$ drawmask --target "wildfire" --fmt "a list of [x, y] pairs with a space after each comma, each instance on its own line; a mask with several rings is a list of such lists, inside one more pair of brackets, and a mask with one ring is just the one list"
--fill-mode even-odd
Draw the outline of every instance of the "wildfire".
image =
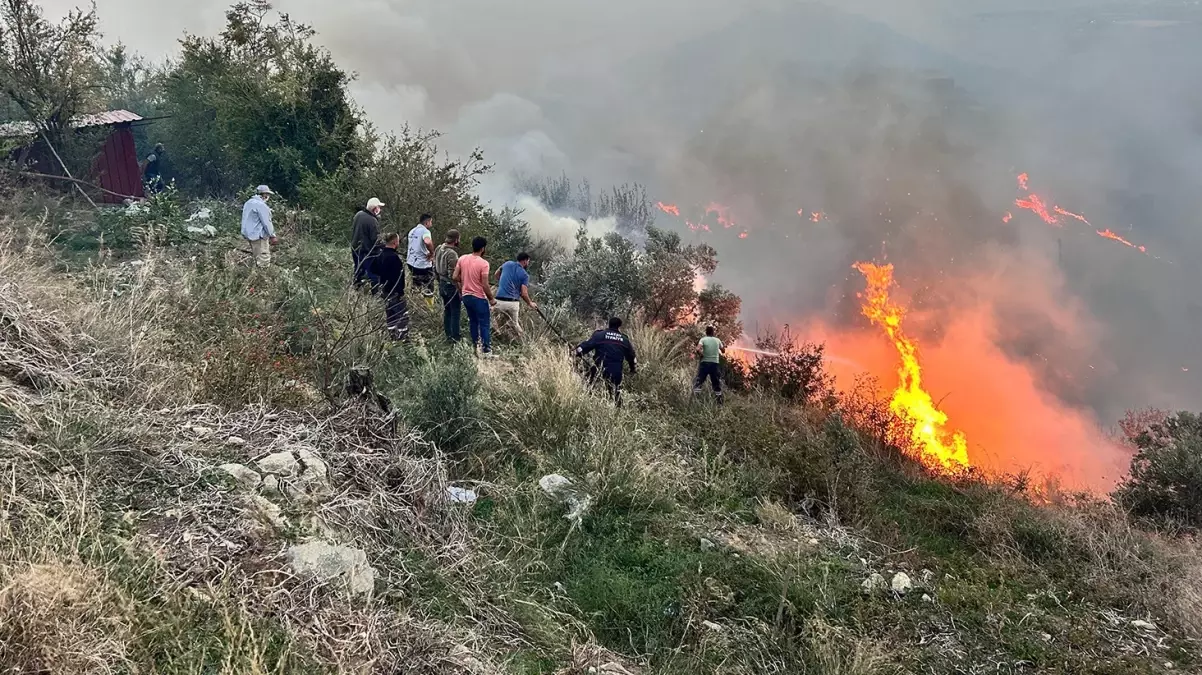
[[742, 231], [744, 232], [739, 233], [738, 238], [740, 239], [744, 239], [748, 238], [749, 234], [747, 231]]
[[[1092, 228], [1090, 221], [1083, 215], [1069, 211], [1055, 204], [1049, 209], [1048, 203], [1036, 194], [1029, 191], [1028, 183], [1029, 179], [1028, 174], [1022, 173], [1017, 177], [1019, 189], [1028, 192], [1027, 198], [1019, 198], [1014, 202], [1018, 207], [1035, 212], [1045, 223], [1061, 227], [1061, 219], [1057, 216], [1062, 216], [1076, 220]], [[1104, 238], [1116, 241], [1147, 255], [1147, 250], [1145, 246], [1134, 244], [1108, 229], [1095, 230], [1096, 234]], [[1002, 222], [1008, 223], [1011, 219], [1011, 215], [1008, 211]]]
[[661, 201], [656, 203], [658, 209], [667, 214], [679, 217], [681, 215], [678, 207], [673, 204], [666, 204]]
[[1007, 212], [1003, 217], [1003, 223], [1008, 223], [1012, 220], [1013, 216], [1011, 212]]
[[1145, 246], [1136, 245], [1110, 230], [1106, 229], [1107, 230], [1098, 230], [1097, 234], [1102, 237], [1113, 240], [1144, 253], [1147, 252]]
[[716, 202], [712, 202], [706, 206], [706, 216], [714, 214], [718, 223], [728, 229], [736, 225], [730, 215], [730, 208]]
[[890, 298], [890, 291], [894, 285], [892, 264], [880, 266], [866, 262], [858, 262], [854, 266], [867, 280], [867, 289], [859, 296], [863, 301], [861, 312], [874, 324], [883, 329], [896, 349], [901, 361], [898, 368], [899, 384], [891, 399], [890, 409], [909, 424], [911, 446], [919, 455], [919, 459], [930, 467], [946, 471], [955, 471], [969, 466], [966, 437], [961, 431], [946, 429], [948, 418], [936, 405], [922, 385], [922, 372], [917, 345], [901, 330], [905, 309]]

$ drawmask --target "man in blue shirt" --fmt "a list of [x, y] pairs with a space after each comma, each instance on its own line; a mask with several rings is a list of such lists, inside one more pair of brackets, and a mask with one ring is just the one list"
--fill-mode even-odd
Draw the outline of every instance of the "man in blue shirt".
[[257, 265], [263, 267], [270, 265], [271, 259], [270, 247], [278, 242], [272, 223], [272, 212], [267, 202], [273, 192], [265, 185], [260, 185], [256, 190], [256, 194], [245, 203], [242, 214], [241, 231], [244, 238], [250, 243], [251, 251]]
[[[517, 255], [516, 261], [508, 261], [502, 265], [499, 271], [499, 280], [495, 308], [500, 315], [506, 318], [504, 325], [512, 325], [520, 341], [524, 336], [519, 320], [520, 302], [524, 302], [532, 309], [537, 309], [537, 304], [530, 299], [528, 290], [529, 276], [527, 271], [530, 261], [529, 253], [522, 252]], [[498, 329], [503, 324], [498, 319]]]

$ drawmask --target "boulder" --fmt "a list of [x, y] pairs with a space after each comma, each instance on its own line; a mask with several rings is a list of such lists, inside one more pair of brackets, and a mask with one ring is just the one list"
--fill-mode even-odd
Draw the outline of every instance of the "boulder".
[[539, 487], [547, 494], [558, 501], [568, 506], [568, 511], [564, 517], [578, 524], [592, 502], [592, 497], [578, 490], [568, 478], [558, 474], [548, 474], [539, 479]]
[[294, 476], [298, 474], [300, 470], [300, 464], [291, 451], [285, 451], [274, 453], [260, 459], [256, 463], [260, 470], [265, 473], [288, 477]]
[[261, 478], [260, 474], [242, 464], [230, 463], [217, 467], [222, 471], [233, 477], [237, 482], [239, 486], [245, 489], [252, 490], [258, 487], [261, 482]]
[[278, 477], [272, 475], [268, 475], [263, 478], [262, 485], [262, 489], [263, 493], [271, 496], [282, 494], [280, 488], [280, 483]]
[[295, 572], [325, 581], [344, 581], [352, 594], [363, 594], [371, 592], [374, 586], [376, 572], [368, 563], [365, 551], [355, 548], [332, 544], [319, 540], [291, 547], [288, 552], [290, 565]]
[[874, 593], [885, 590], [888, 586], [888, 584], [883, 576], [878, 573], [874, 573], [862, 582], [861, 586], [863, 593]]
[[903, 572], [898, 572], [893, 577], [890, 585], [893, 592], [902, 595], [906, 594], [913, 589], [913, 583], [909, 576]]

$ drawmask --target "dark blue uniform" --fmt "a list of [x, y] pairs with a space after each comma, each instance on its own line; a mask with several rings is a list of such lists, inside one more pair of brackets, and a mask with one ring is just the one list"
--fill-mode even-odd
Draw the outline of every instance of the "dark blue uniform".
[[623, 361], [628, 362], [632, 373], [636, 372], [636, 353], [628, 337], [619, 331], [604, 329], [597, 331], [587, 340], [578, 346], [576, 352], [579, 357], [594, 352], [594, 368], [590, 374], [590, 381], [594, 380], [599, 369], [617, 404], [621, 404], [620, 389], [623, 373]]

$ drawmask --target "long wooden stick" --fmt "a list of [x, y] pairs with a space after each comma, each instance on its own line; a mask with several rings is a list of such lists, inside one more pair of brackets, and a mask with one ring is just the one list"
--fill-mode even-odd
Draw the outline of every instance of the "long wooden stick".
[[142, 198], [131, 195], [126, 195], [109, 190], [89, 182], [70, 177], [39, 173], [35, 172], [12, 169], [4, 167], [0, 167], [0, 171], [10, 173], [38, 178], [60, 180], [74, 183], [77, 187], [81, 185], [86, 186], [117, 197], [136, 200]]
[[[45, 132], [38, 126], [39, 133], [65, 173], [67, 178], [75, 181], [65, 163], [59, 155]], [[89, 203], [93, 208], [97, 208], [96, 204], [77, 182], [74, 185], [78, 191]]]

